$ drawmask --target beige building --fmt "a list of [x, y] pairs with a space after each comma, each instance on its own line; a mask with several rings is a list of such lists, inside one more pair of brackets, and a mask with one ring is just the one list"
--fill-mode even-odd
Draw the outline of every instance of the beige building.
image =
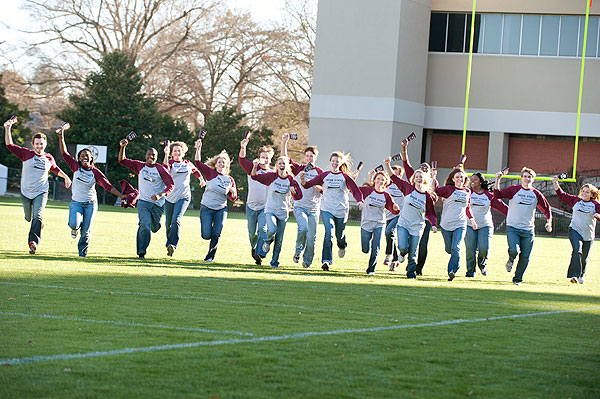
[[[418, 137], [409, 145], [409, 156], [414, 166], [423, 161], [437, 160], [443, 180], [446, 168], [456, 165], [460, 156], [464, 115], [472, 0], [319, 0], [313, 88], [310, 109], [310, 143], [318, 146], [321, 153], [319, 165], [326, 167], [329, 153], [335, 149], [350, 152], [356, 163], [362, 159], [369, 170], [381, 163], [384, 157], [399, 152], [401, 140], [414, 130]], [[475, 22], [475, 37], [467, 130], [467, 169], [494, 172], [508, 164], [513, 171], [527, 165], [542, 173], [568, 172], [573, 165], [573, 158], [586, 6], [586, 0], [478, 0]], [[590, 8], [581, 114], [578, 172], [600, 175], [600, 162], [596, 161], [600, 150], [600, 105], [599, 0]], [[367, 176], [364, 171], [359, 183]]]

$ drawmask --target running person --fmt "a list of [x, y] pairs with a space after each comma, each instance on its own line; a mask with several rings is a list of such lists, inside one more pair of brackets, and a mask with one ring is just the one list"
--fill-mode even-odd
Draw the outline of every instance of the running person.
[[[293, 202], [294, 213], [297, 223], [297, 235], [295, 251], [293, 258], [294, 263], [298, 263], [301, 255], [303, 254], [303, 259], [302, 266], [307, 269], [311, 266], [314, 256], [317, 233], [317, 228], [319, 220], [319, 211], [322, 195], [322, 186], [316, 185], [307, 189], [300, 185], [300, 189], [302, 192], [302, 198]], [[314, 146], [309, 146], [304, 149], [304, 164], [297, 163], [288, 157], [287, 147], [287, 143], [289, 139], [289, 134], [284, 134], [282, 138], [281, 155], [287, 157], [290, 161], [291, 170], [294, 175], [297, 182], [301, 183], [299, 173], [305, 171], [305, 180], [310, 180], [324, 171], [320, 168], [315, 166], [318, 154], [318, 149]]]
[[253, 161], [252, 178], [268, 188], [265, 209], [265, 215], [267, 230], [263, 245], [256, 249], [256, 256], [264, 258], [269, 251], [271, 243], [274, 243], [272, 258], [270, 263], [272, 268], [279, 268], [279, 259], [285, 228], [289, 214], [289, 193], [296, 200], [302, 199], [302, 193], [296, 180], [292, 176], [287, 157], [281, 156], [276, 163], [276, 172], [269, 172], [258, 174], [259, 164], [259, 160]]
[[17, 122], [17, 117], [10, 119], [4, 123], [5, 133], [5, 144], [8, 150], [17, 156], [22, 162], [21, 183], [21, 199], [24, 210], [25, 218], [31, 224], [28, 236], [29, 253], [34, 255], [41, 241], [41, 231], [43, 227], [43, 213], [47, 202], [49, 189], [48, 176], [49, 171], [63, 178], [65, 183], [65, 187], [70, 188], [71, 180], [57, 165], [51, 154], [44, 152], [47, 145], [47, 138], [45, 134], [41, 133], [34, 134], [31, 141], [33, 150], [15, 145], [12, 140], [11, 129], [13, 124]]
[[344, 257], [347, 244], [346, 238], [344, 234], [349, 211], [348, 191], [352, 192], [355, 199], [359, 206], [363, 199], [362, 194], [350, 174], [350, 162], [346, 155], [341, 152], [335, 151], [330, 156], [330, 164], [331, 170], [323, 172], [319, 174], [311, 180], [306, 181], [306, 173], [302, 171], [299, 174], [302, 184], [307, 189], [318, 185], [323, 187], [323, 194], [321, 204], [321, 216], [325, 229], [325, 233], [322, 254], [322, 269], [328, 271], [332, 263], [333, 235], [334, 228], [338, 249], [338, 255], [340, 258]]
[[234, 179], [229, 174], [231, 161], [228, 155], [224, 150], [220, 153], [206, 161], [206, 163], [201, 162], [201, 156], [202, 140], [197, 140], [195, 144], [196, 149], [195, 158], [195, 164], [198, 168], [206, 180], [206, 186], [201, 201], [200, 219], [201, 221], [201, 235], [204, 240], [210, 240], [208, 253], [203, 260], [211, 264], [214, 260], [223, 226], [227, 216], [227, 198], [234, 202], [237, 198], [237, 191]]
[[174, 188], [172, 192], [165, 197], [165, 222], [167, 241], [166, 240], [167, 255], [172, 256], [178, 244], [180, 236], [180, 227], [181, 221], [191, 201], [191, 194], [190, 181], [191, 175], [195, 176], [200, 181], [200, 187], [204, 187], [206, 183], [198, 170], [191, 161], [184, 159], [185, 155], [188, 150], [188, 146], [183, 142], [177, 141], [165, 146], [163, 165], [169, 172], [174, 182]]
[[127, 139], [120, 140], [120, 149], [118, 157], [119, 164], [128, 168], [138, 175], [138, 184], [139, 194], [137, 205], [139, 223], [136, 238], [136, 249], [138, 258], [144, 259], [151, 239], [151, 233], [155, 233], [160, 229], [161, 225], [160, 220], [164, 211], [165, 197], [173, 191], [174, 185], [172, 177], [164, 166], [156, 162], [158, 157], [158, 153], [156, 149], [150, 148], [146, 151], [145, 158], [145, 162], [126, 158], [125, 152], [128, 143]]
[[506, 229], [509, 259], [506, 263], [506, 271], [511, 273], [517, 254], [519, 258], [513, 280], [514, 285], [519, 285], [522, 281], [524, 273], [528, 265], [531, 252], [533, 247], [535, 232], [535, 212], [536, 206], [545, 216], [547, 221], [544, 227], [548, 232], [552, 232], [552, 216], [549, 204], [543, 194], [532, 186], [536, 174], [531, 168], [523, 167], [521, 171], [521, 184], [510, 186], [500, 190], [500, 181], [504, 173], [499, 171], [496, 175], [494, 189], [494, 199], [508, 198], [509, 202], [506, 223]]
[[445, 251], [451, 255], [448, 264], [448, 281], [453, 280], [460, 266], [460, 245], [465, 235], [467, 224], [468, 221], [475, 231], [478, 227], [471, 212], [470, 203], [471, 190], [466, 187], [469, 178], [461, 167], [457, 167], [452, 170], [445, 181], [445, 185], [434, 190], [439, 197], [444, 198], [440, 225], [445, 245]]
[[573, 209], [572, 218], [568, 230], [568, 235], [572, 248], [572, 253], [567, 275], [571, 283], [578, 283], [583, 284], [586, 267], [589, 254], [595, 235], [596, 220], [600, 220], [600, 192], [596, 187], [590, 184], [585, 184], [581, 187], [578, 197], [564, 192], [560, 187], [557, 176], [552, 179], [554, 187], [559, 198]]
[[89, 245], [91, 225], [98, 208], [97, 195], [95, 185], [98, 184], [107, 191], [123, 200], [125, 196], [115, 189], [101, 171], [95, 167], [94, 162], [93, 154], [91, 150], [86, 148], [80, 150], [77, 156], [77, 160], [69, 154], [64, 138], [64, 130], [60, 128], [57, 130], [59, 141], [59, 147], [63, 158], [69, 167], [74, 172], [71, 189], [72, 193], [72, 199], [69, 206], [69, 214], [68, 225], [71, 229], [71, 235], [73, 239], [77, 238], [78, 233], [80, 233], [80, 238], [78, 242], [78, 251], [80, 257], [86, 257]]
[[[266, 232], [266, 222], [264, 210], [266, 202], [267, 190], [266, 186], [251, 178], [253, 163], [246, 158], [249, 138], [245, 138], [240, 142], [239, 163], [248, 175], [248, 193], [246, 203], [246, 215], [249, 239], [251, 247], [251, 255], [257, 265], [261, 264], [262, 258], [256, 256], [256, 250], [261, 247], [264, 241]], [[270, 166], [274, 151], [271, 147], [265, 146], [261, 146], [259, 152], [257, 175], [273, 171]]]
[[490, 182], [485, 179], [481, 173], [474, 173], [470, 178], [471, 195], [470, 199], [471, 211], [477, 226], [475, 230], [469, 220], [465, 237], [466, 259], [467, 268], [466, 277], [475, 277], [476, 271], [476, 266], [478, 266], [483, 276], [487, 276], [487, 267], [488, 254], [492, 239], [494, 228], [491, 209], [494, 209], [506, 216], [509, 207], [505, 203], [498, 199], [494, 199], [492, 194], [489, 190], [489, 186]]
[[[405, 260], [399, 258], [398, 253], [397, 238], [396, 240], [397, 223], [399, 219], [399, 214], [395, 214], [386, 209], [386, 224], [385, 231], [386, 245], [384, 265], [389, 265], [389, 270], [394, 271], [399, 264]], [[391, 182], [386, 189], [386, 190], [401, 210], [404, 202], [404, 195], [395, 183]], [[398, 165], [391, 166], [387, 163], [384, 163], [386, 167], [389, 176], [394, 175], [401, 179], [404, 172], [402, 167]]]
[[390, 194], [385, 191], [386, 187], [391, 182], [386, 172], [382, 171], [378, 171], [370, 179], [371, 184], [359, 187], [364, 199], [364, 203], [359, 203], [359, 207], [361, 211], [361, 249], [364, 254], [371, 252], [366, 273], [369, 275], [374, 275], [381, 241], [381, 234], [386, 222], [386, 211], [396, 215], [400, 213], [400, 208], [394, 201]]

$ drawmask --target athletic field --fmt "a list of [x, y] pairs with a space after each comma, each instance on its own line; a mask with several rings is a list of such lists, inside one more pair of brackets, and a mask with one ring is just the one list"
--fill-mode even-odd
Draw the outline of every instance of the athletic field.
[[381, 253], [375, 277], [365, 275], [368, 256], [360, 252], [360, 226], [347, 226], [349, 246], [345, 259], [335, 259], [330, 272], [320, 270], [323, 227], [319, 226], [317, 257], [311, 270], [291, 262], [297, 227], [291, 219], [287, 225], [280, 268], [259, 267], [251, 260], [244, 215], [229, 215], [214, 264], [202, 262], [209, 243], [201, 240], [198, 211], [188, 211], [182, 223], [182, 238], [173, 258], [166, 257], [164, 228], [154, 235], [144, 262], [135, 255], [136, 211], [101, 206], [92, 228], [92, 240], [87, 259], [80, 259], [67, 226], [68, 203], [48, 203], [42, 242], [35, 257], [27, 254], [27, 232], [20, 201], [0, 197], [0, 398], [251, 398], [465, 398], [600, 398], [600, 242], [593, 245], [585, 285], [571, 285], [565, 277], [571, 249], [567, 238], [536, 238], [531, 262], [521, 286], [513, 286], [504, 266], [506, 259], [506, 236], [495, 235], [487, 277], [465, 278], [464, 253], [457, 279], [448, 283], [441, 234], [431, 234], [430, 253], [423, 277], [415, 281], [404, 278], [404, 263], [394, 274], [383, 267]]

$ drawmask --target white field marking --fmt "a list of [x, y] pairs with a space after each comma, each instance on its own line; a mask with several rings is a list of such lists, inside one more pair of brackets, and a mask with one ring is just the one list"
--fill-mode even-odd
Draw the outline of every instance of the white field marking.
[[436, 318], [421, 317], [413, 316], [396, 316], [377, 313], [356, 311], [308, 307], [307, 306], [299, 305], [276, 303], [262, 303], [250, 301], [234, 300], [195, 296], [190, 296], [167, 294], [142, 292], [122, 291], [112, 291], [101, 289], [47, 285], [37, 285], [25, 283], [0, 282], [0, 284], [6, 285], [31, 287], [35, 288], [73, 290], [78, 291], [110, 293], [114, 294], [170, 298], [199, 300], [224, 303], [229, 304], [249, 305], [269, 307], [277, 307], [297, 309], [311, 311], [328, 312], [350, 314], [364, 315], [389, 318], [395, 320], [400, 318], [422, 320], [436, 320]]
[[175, 326], [170, 326], [158, 324], [154, 324], [150, 325], [132, 322], [117, 321], [105, 320], [87, 319], [75, 317], [70, 317], [42, 314], [41, 315], [35, 314], [0, 312], [0, 315], [27, 317], [35, 317], [40, 318], [62, 320], [82, 322], [93, 323], [110, 324], [126, 326], [167, 329], [189, 331], [223, 334], [241, 335], [246, 336], [254, 336], [254, 334], [245, 332], [233, 331], [225, 331], [202, 328], [181, 327]]
[[50, 361], [89, 358], [145, 352], [151, 352], [207, 346], [214, 346], [245, 343], [255, 343], [286, 340], [301, 339], [317, 336], [340, 335], [356, 333], [368, 333], [413, 328], [432, 327], [500, 320], [541, 316], [557, 314], [586, 312], [600, 310], [600, 307], [541, 312], [470, 319], [458, 319], [419, 324], [388, 326], [353, 329], [342, 329], [326, 331], [307, 332], [274, 336], [267, 336], [251, 338], [242, 338], [226, 340], [205, 341], [177, 344], [171, 344], [147, 347], [127, 348], [105, 351], [98, 351], [74, 354], [62, 354], [47, 356], [38, 356], [8, 359], [0, 359], [0, 365], [8, 364], [13, 365], [30, 364]]

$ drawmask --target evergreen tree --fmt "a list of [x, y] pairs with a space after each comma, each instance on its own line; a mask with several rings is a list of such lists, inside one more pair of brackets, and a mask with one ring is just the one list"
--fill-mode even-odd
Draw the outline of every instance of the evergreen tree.
[[[18, 119], [18, 123], [12, 126], [12, 136], [14, 144], [30, 148], [31, 130], [25, 126], [26, 122], [30, 120], [30, 114], [27, 109], [19, 110], [18, 105], [9, 102], [5, 95], [5, 88], [0, 84], [0, 120], [2, 124], [12, 116], [17, 115]], [[0, 145], [0, 163], [11, 168], [21, 168], [21, 161], [13, 154], [8, 151], [5, 145]], [[2, 128], [2, 140], [4, 143], [4, 128]], [[0, 82], [2, 81], [2, 75], [0, 75]]]

